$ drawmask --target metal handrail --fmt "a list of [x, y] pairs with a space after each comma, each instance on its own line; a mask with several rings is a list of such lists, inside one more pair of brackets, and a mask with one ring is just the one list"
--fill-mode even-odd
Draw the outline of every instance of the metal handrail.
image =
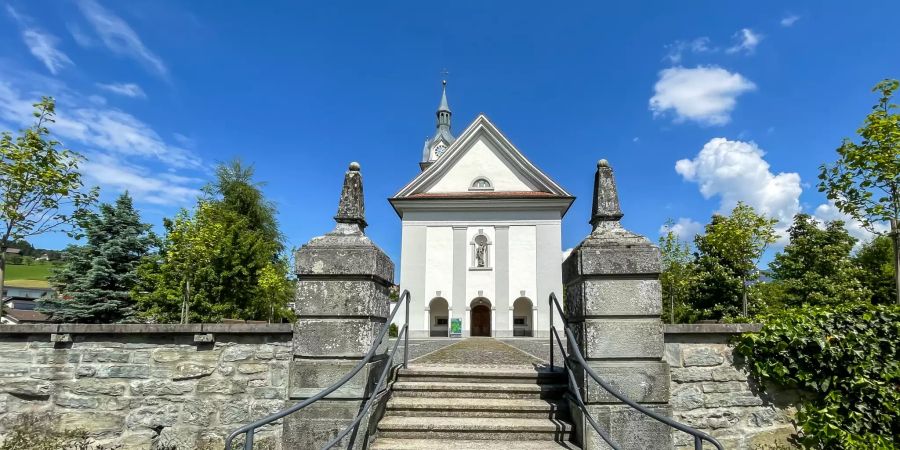
[[[719, 450], [724, 450], [723, 446], [713, 437], [697, 429], [680, 423], [668, 417], [659, 414], [636, 403], [607, 383], [592, 369], [584, 359], [570, 326], [569, 322], [554, 293], [550, 293], [549, 302], [551, 307], [550, 320], [551, 334], [555, 334], [559, 341], [559, 337], [553, 322], [553, 310], [554, 306], [562, 319], [567, 340], [579, 365], [606, 391], [619, 400], [643, 414], [678, 430], [694, 436], [694, 450], [702, 450], [703, 441], [709, 442]], [[553, 367], [553, 340], [551, 335], [551, 370]], [[567, 370], [571, 372], [568, 359], [564, 363]], [[589, 421], [597, 430], [594, 420]], [[607, 440], [609, 444], [615, 448], [617, 447]], [[562, 351], [562, 343], [558, 342]], [[576, 385], [575, 391], [579, 390]]]
[[[403, 368], [408, 366], [408, 337], [409, 307], [410, 295], [408, 291], [404, 289], [381, 331], [373, 341], [371, 348], [353, 369], [332, 385], [313, 396], [292, 406], [258, 420], [250, 424], [241, 427], [229, 434], [225, 441], [225, 450], [231, 450], [234, 439], [241, 434], [245, 434], [244, 450], [252, 450], [254, 436], [257, 429], [302, 409], [330, 394], [345, 384], [369, 363], [380, 346], [388, 331], [389, 327], [401, 305], [405, 302], [405, 312], [406, 320], [403, 328], [404, 334], [404, 357]], [[355, 419], [349, 428], [338, 437], [341, 438], [360, 421], [362, 416], [368, 410], [368, 401], [367, 406]], [[384, 373], [376, 389], [372, 394], [372, 399], [376, 396], [384, 378]], [[400, 333], [391, 355], [391, 359], [400, 340]], [[330, 448], [335, 442], [324, 448]], [[390, 367], [390, 362], [385, 366]]]
[[[621, 450], [621, 446], [609, 436], [607, 432], [601, 428], [587, 410], [586, 406], [582, 398], [580, 391], [576, 388], [571, 391], [574, 395], [577, 405], [587, 419], [589, 423], [595, 430], [613, 450]], [[567, 353], [563, 348], [561, 340], [555, 328], [552, 324], [552, 316], [551, 318], [551, 354], [553, 350], [552, 343], [554, 336], [562, 353], [564, 364], [564, 368], [568, 376], [570, 385], [577, 386], [577, 382], [575, 378], [574, 374], [569, 365], [565, 363], [568, 357]], [[553, 368], [551, 362], [551, 369]]]
[[408, 335], [408, 323], [403, 326], [399, 333], [395, 342], [392, 350], [376, 386], [363, 408], [357, 415], [353, 422], [334, 438], [321, 448], [325, 450], [329, 449], [338, 444], [353, 429], [357, 426], [368, 411], [380, 393], [387, 377], [393, 367], [391, 363], [399, 345], [401, 334], [405, 337]]

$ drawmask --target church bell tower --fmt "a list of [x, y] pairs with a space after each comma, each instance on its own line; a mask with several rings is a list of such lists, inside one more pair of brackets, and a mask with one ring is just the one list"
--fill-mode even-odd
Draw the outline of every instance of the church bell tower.
[[455, 137], [451, 134], [451, 112], [447, 101], [446, 88], [447, 83], [444, 79], [442, 82], [442, 93], [441, 100], [436, 115], [436, 133], [430, 138], [426, 139], [423, 148], [423, 155], [420, 164], [420, 168], [424, 171], [445, 152], [448, 147], [455, 141]]

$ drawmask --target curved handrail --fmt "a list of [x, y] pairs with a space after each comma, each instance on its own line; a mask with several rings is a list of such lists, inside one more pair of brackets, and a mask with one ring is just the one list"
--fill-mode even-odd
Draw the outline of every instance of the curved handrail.
[[[553, 292], [549, 297], [550, 304], [555, 307], [564, 323], [565, 334], [578, 363], [601, 387], [616, 398], [647, 416], [678, 430], [694, 436], [695, 450], [702, 450], [702, 441], [706, 441], [712, 444], [719, 450], [724, 450], [723, 446], [713, 437], [701, 431], [678, 422], [668, 417], [659, 414], [636, 403], [607, 383], [592, 369], [584, 359], [576, 340], [569, 326], [568, 320]], [[555, 332], [555, 328], [551, 324], [551, 329]], [[551, 355], [553, 350], [551, 340]], [[551, 322], [552, 324], [552, 310], [551, 312]]]
[[[254, 436], [256, 429], [271, 423], [306, 407], [332, 393], [350, 380], [371, 360], [388, 331], [389, 326], [400, 307], [402, 303], [406, 302], [406, 321], [408, 325], [408, 312], [410, 295], [407, 289], [402, 292], [396, 305], [387, 319], [384, 326], [378, 336], [374, 339], [371, 347], [364, 357], [357, 364], [353, 369], [332, 385], [313, 396], [294, 405], [239, 428], [231, 433], [225, 440], [225, 450], [231, 450], [233, 441], [238, 435], [245, 434], [244, 450], [252, 450]], [[407, 333], [404, 351], [404, 368], [408, 361], [408, 335]]]
[[[574, 395], [577, 405], [587, 419], [590, 425], [613, 450], [621, 450], [621, 446], [609, 436], [607, 432], [601, 428], [587, 410], [586, 406], [578, 389], [570, 390]], [[551, 323], [551, 337], [555, 337], [564, 358], [564, 367], [569, 379], [570, 386], [577, 386], [577, 382], [571, 369], [566, 361], [568, 354], [563, 348], [562, 342], [554, 326]], [[551, 340], [551, 353], [552, 349], [552, 338]]]
[[406, 323], [398, 334], [397, 339], [390, 354], [377, 384], [370, 397], [365, 404], [363, 408], [357, 415], [353, 422], [334, 438], [322, 447], [323, 450], [327, 450], [338, 444], [353, 429], [357, 426], [368, 411], [381, 391], [388, 374], [393, 367], [391, 363], [399, 345], [401, 335], [408, 336], [408, 323]]

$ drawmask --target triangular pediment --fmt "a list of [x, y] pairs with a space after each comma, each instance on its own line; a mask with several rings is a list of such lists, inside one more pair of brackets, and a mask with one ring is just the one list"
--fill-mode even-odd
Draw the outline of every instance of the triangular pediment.
[[462, 193], [478, 191], [472, 188], [474, 182], [479, 179], [487, 180], [490, 185], [490, 192], [505, 193], [540, 193], [561, 197], [572, 197], [568, 193], [533, 164], [483, 115], [479, 115], [453, 143], [440, 158], [397, 193], [394, 198], [406, 198], [418, 195], [436, 195]]

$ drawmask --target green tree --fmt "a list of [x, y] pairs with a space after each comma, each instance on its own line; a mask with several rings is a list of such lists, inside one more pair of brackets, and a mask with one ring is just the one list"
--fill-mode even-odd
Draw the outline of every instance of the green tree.
[[217, 321], [227, 318], [279, 321], [291, 317], [286, 305], [293, 294], [293, 282], [289, 277], [289, 266], [284, 254], [283, 238], [278, 230], [275, 207], [263, 197], [260, 185], [252, 181], [253, 169], [237, 161], [217, 167], [217, 180], [207, 186], [193, 214], [183, 210], [174, 220], [165, 221], [166, 235], [159, 253], [146, 259], [140, 270], [142, 282], [136, 289], [141, 309], [146, 315], [159, 322], [174, 322]]
[[659, 239], [659, 246], [661, 254], [662, 270], [660, 277], [663, 305], [663, 320], [669, 323], [677, 323], [692, 322], [696, 320], [697, 313], [690, 307], [689, 300], [691, 289], [696, 277], [696, 269], [689, 243], [680, 240], [678, 236], [672, 229], [670, 220], [665, 227], [666, 231]]
[[[139, 307], [146, 316], [163, 323], [189, 323], [192, 317], [199, 321], [214, 320], [208, 291], [203, 287], [208, 287], [210, 279], [216, 276], [210, 271], [220, 242], [225, 238], [225, 217], [218, 216], [214, 205], [200, 200], [192, 217], [187, 210], [181, 210], [173, 220], [164, 219], [165, 236], [159, 253], [146, 258], [138, 271], [140, 280], [135, 292]], [[191, 305], [197, 306], [192, 312]]]
[[128, 193], [124, 193], [112, 204], [100, 204], [99, 214], [90, 214], [80, 219], [79, 224], [86, 238], [84, 246], [69, 246], [64, 255], [63, 265], [53, 270], [50, 280], [57, 290], [56, 297], [39, 302], [38, 310], [47, 314], [51, 320], [66, 322], [93, 323], [113, 323], [133, 321], [135, 314], [132, 291], [137, 281], [137, 267], [153, 246], [155, 239], [150, 230], [150, 225], [142, 222]]
[[747, 286], [759, 278], [758, 262], [768, 245], [778, 239], [773, 227], [776, 221], [759, 214], [750, 206], [739, 202], [729, 216], [714, 215], [705, 228], [705, 233], [695, 236], [696, 260], [698, 273], [694, 291], [691, 298], [694, 309], [701, 311], [704, 318], [717, 319], [728, 316], [748, 315]]
[[877, 84], [872, 91], [880, 94], [879, 100], [865, 120], [863, 126], [856, 131], [862, 139], [859, 145], [846, 138], [837, 150], [840, 159], [833, 165], [821, 165], [819, 177], [819, 190], [826, 193], [828, 199], [832, 200], [839, 210], [858, 220], [873, 232], [877, 223], [890, 222], [894, 253], [894, 280], [897, 304], [900, 304], [900, 253], [900, 114], [896, 113], [897, 105], [892, 103], [892, 96], [900, 85], [899, 81], [887, 79]]
[[34, 104], [35, 110], [33, 114], [36, 120], [33, 126], [22, 130], [17, 137], [9, 132], [0, 133], [0, 293], [4, 288], [7, 250], [12, 242], [52, 231], [74, 232], [74, 225], [77, 219], [87, 214], [97, 195], [96, 189], [85, 190], [78, 167], [79, 162], [84, 158], [76, 152], [59, 148], [60, 143], [50, 137], [49, 124], [54, 122], [55, 112], [55, 101], [49, 97], [43, 97], [39, 103]]
[[894, 282], [894, 268], [892, 242], [889, 236], [881, 235], [862, 245], [853, 257], [854, 263], [859, 267], [858, 276], [862, 285], [872, 293], [872, 303], [879, 304], [893, 303], [896, 298], [896, 286]]
[[857, 240], [848, 234], [843, 221], [833, 221], [826, 223], [824, 229], [820, 229], [816, 220], [809, 215], [801, 213], [796, 215], [789, 231], [790, 241], [781, 253], [777, 254], [770, 265], [772, 277], [782, 288], [782, 303], [790, 308], [805, 305], [835, 305], [850, 302], [868, 301], [872, 293], [859, 282], [859, 269], [850, 256]]

